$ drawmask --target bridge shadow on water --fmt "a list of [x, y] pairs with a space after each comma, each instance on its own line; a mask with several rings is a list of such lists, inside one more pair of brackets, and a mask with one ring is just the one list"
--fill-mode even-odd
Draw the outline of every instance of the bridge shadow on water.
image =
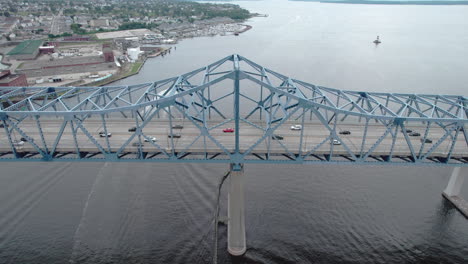
[[[2, 163], [0, 178], [0, 212], [2, 224], [0, 228], [0, 263], [142, 263], [213, 263], [213, 216], [216, 203], [216, 192], [218, 181], [227, 169], [227, 165], [173, 164], [97, 163], [76, 164], [69, 163]], [[340, 166], [248, 165], [246, 169], [246, 215], [247, 253], [241, 257], [231, 257], [226, 250], [227, 231], [225, 225], [219, 225], [218, 263], [466, 263], [468, 236], [468, 222], [441, 197], [440, 193], [447, 180], [449, 170], [440, 168], [376, 167]], [[226, 215], [226, 190], [224, 186], [221, 205], [221, 218]]]

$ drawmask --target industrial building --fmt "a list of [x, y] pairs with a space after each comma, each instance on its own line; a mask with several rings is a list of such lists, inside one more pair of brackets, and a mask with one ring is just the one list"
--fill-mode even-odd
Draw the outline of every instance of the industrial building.
[[38, 56], [39, 52], [39, 47], [43, 44], [43, 40], [26, 40], [28, 41], [24, 41], [19, 44], [7, 54], [10, 58], [18, 60], [32, 60], [36, 58]]
[[13, 87], [11, 86], [18, 87], [23, 87], [28, 86], [27, 80], [25, 74], [11, 74], [10, 70], [5, 70], [0, 72], [0, 86], [8, 86]]
[[104, 43], [103, 46], [102, 50], [105, 62], [113, 62], [114, 60], [114, 56], [110, 43]]

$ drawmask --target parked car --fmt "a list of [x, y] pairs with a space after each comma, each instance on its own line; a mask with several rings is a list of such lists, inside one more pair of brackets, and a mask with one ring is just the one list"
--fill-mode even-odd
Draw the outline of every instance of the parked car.
[[234, 129], [232, 128], [227, 128], [223, 129], [223, 132], [228, 133], [233, 133], [234, 131]]
[[173, 124], [172, 129], [183, 129], [183, 126], [181, 125], [174, 125]]
[[170, 134], [169, 133], [168, 138], [180, 138], [181, 136], [181, 134]]
[[151, 141], [154, 142], [158, 140], [154, 137], [149, 137], [149, 139], [147, 138], [144, 139], [144, 142], [149, 142]]
[[341, 145], [341, 142], [338, 140], [334, 139], [333, 141], [333, 145]]
[[145, 145], [142, 143], [138, 142], [134, 142], [133, 141], [132, 146], [137, 147], [142, 147]]
[[136, 131], [136, 127], [132, 127], [128, 129], [128, 132], [135, 132]]
[[416, 132], [411, 132], [413, 133], [409, 133], [409, 136], [415, 136], [413, 137], [420, 136], [420, 133]]
[[285, 138], [283, 136], [279, 135], [272, 135], [272, 139], [275, 140], [282, 140]]
[[[102, 132], [99, 132], [99, 136], [102, 137], [106, 137], [106, 133], [104, 131], [100, 131]], [[107, 137], [111, 137], [113, 135], [109, 132], [107, 132]]]
[[349, 135], [352, 133], [350, 131], [346, 130], [342, 131], [340, 131], [339, 134], [345, 135]]
[[432, 140], [427, 138], [425, 139], [421, 138], [420, 140], [422, 141], [420, 142], [427, 143], [431, 144], [433, 141]]
[[294, 125], [289, 128], [292, 130], [301, 130], [302, 129], [302, 125]]
[[13, 140], [12, 143], [14, 146], [23, 146], [24, 145], [24, 141], [18, 140]]

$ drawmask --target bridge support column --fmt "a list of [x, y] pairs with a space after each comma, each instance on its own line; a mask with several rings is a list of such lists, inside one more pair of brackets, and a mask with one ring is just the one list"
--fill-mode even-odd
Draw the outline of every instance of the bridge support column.
[[245, 223], [244, 210], [244, 174], [243, 167], [237, 167], [231, 164], [231, 170], [229, 180], [228, 207], [228, 251], [231, 255], [238, 256], [243, 255], [246, 251]]
[[444, 191], [445, 194], [449, 196], [458, 196], [460, 193], [464, 178], [464, 176], [462, 173], [462, 168], [460, 167], [454, 167], [453, 171], [448, 184], [445, 190]]
[[459, 197], [465, 174], [468, 172], [468, 168], [462, 167], [455, 167], [450, 178], [447, 186], [443, 192], [442, 195], [448, 200], [464, 215], [468, 218], [468, 202], [463, 199], [460, 195]]

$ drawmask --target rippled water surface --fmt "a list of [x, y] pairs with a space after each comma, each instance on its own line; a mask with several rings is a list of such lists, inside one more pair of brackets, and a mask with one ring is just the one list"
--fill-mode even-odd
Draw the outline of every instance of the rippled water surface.
[[[7, 263], [210, 263], [213, 252], [213, 216], [216, 186], [228, 166], [187, 164], [177, 166], [166, 164], [113, 164], [109, 163], [63, 164], [10, 163], [3, 165], [0, 180], [1, 245], [0, 261]], [[266, 166], [248, 165], [246, 169], [246, 221], [248, 250], [244, 258], [232, 259], [226, 254], [226, 228], [221, 225], [219, 236], [219, 263], [329, 263], [333, 262], [378, 263], [466, 263], [468, 239], [468, 222], [454, 208], [443, 200], [440, 193], [447, 183], [450, 170], [442, 168], [324, 166]], [[468, 198], [468, 190], [464, 187], [463, 195]], [[222, 208], [226, 207], [224, 198]]]
[[[64, 163], [0, 163], [0, 263], [211, 263], [213, 254], [213, 222], [217, 185], [229, 166], [222, 164], [208, 164]], [[218, 263], [468, 263], [468, 221], [440, 196], [451, 173], [451, 168], [425, 167], [393, 167], [318, 165], [303, 166], [281, 165], [249, 165], [245, 166], [246, 180], [246, 204], [247, 254], [240, 258], [231, 258], [226, 251], [226, 226], [220, 225]], [[232, 36], [183, 40], [167, 57], [148, 60], [141, 73], [118, 83], [125, 84], [152, 81], [180, 74], [202, 66], [233, 53], [238, 53], [275, 70], [305, 81], [332, 87], [354, 90], [460, 94], [467, 95], [468, 71], [468, 6], [387, 6], [345, 5], [279, 1], [238, 2], [253, 12], [268, 13], [269, 18], [256, 18], [246, 22], [254, 28], [238, 37]], [[371, 42], [379, 34], [384, 42], [376, 48]], [[223, 189], [221, 216], [225, 215], [226, 197]], [[466, 182], [461, 194], [468, 199], [468, 188]]]

